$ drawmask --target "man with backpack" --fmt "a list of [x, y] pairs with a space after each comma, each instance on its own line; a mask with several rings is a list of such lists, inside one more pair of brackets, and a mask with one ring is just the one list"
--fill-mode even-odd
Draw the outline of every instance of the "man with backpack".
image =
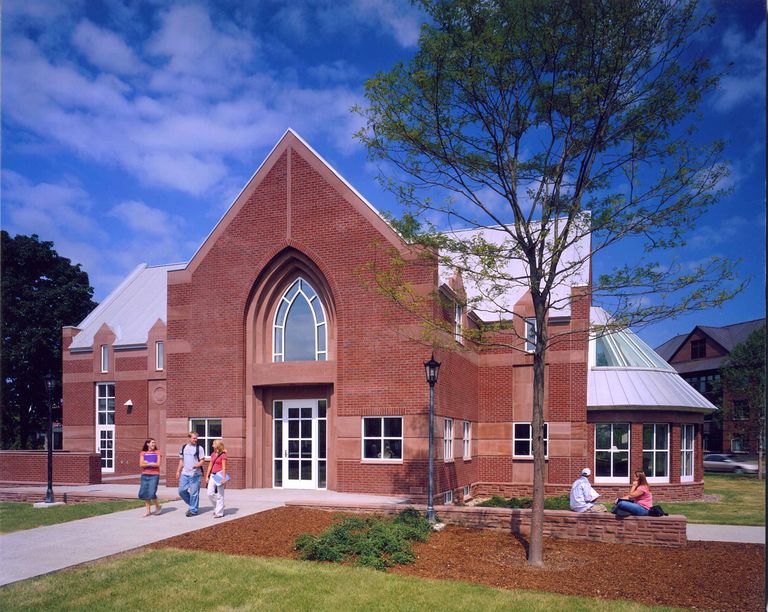
[[188, 505], [187, 517], [197, 516], [199, 505], [199, 492], [205, 459], [205, 451], [198, 443], [198, 434], [191, 431], [188, 435], [189, 442], [182, 446], [179, 454], [180, 459], [176, 474], [179, 484], [179, 493], [184, 502]]

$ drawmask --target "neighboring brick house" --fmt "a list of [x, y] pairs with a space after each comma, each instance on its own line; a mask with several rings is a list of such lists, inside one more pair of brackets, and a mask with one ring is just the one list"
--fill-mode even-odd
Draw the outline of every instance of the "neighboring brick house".
[[[448, 322], [457, 336], [452, 348], [434, 351], [442, 366], [436, 389], [436, 495], [445, 503], [484, 493], [531, 495], [533, 474], [530, 428], [532, 413], [532, 360], [525, 341], [533, 305], [524, 287], [505, 296], [514, 312], [520, 350], [478, 351], [460, 333], [499, 315], [481, 307], [466, 313], [465, 298], [473, 289], [404, 242], [375, 209], [290, 129], [282, 138], [187, 265], [140, 267], [77, 327], [64, 328], [64, 449], [100, 451], [103, 473], [111, 478], [136, 474], [137, 454], [145, 436], [155, 436], [168, 459], [164, 471], [167, 484], [174, 484], [177, 452], [192, 428], [209, 450], [214, 437], [226, 439], [232, 485], [238, 488], [289, 487], [404, 495], [423, 502], [427, 489], [428, 395], [423, 366], [432, 351], [415, 340], [421, 323], [372, 286], [372, 268], [386, 271], [393, 265], [387, 251], [398, 253], [403, 263], [396, 270], [414, 291], [427, 299], [431, 316]], [[641, 341], [628, 331], [597, 339], [589, 336], [590, 316], [600, 322], [603, 312], [590, 308], [588, 272], [570, 274], [571, 285], [558, 287], [557, 293], [572, 298], [548, 320], [552, 332], [573, 331], [548, 352], [545, 395], [547, 495], [566, 491], [585, 465], [595, 470], [597, 487], [608, 495], [628, 489], [631, 469], [648, 466], [658, 499], [695, 498], [703, 493], [700, 446], [702, 417], [714, 407], [693, 391]], [[637, 380], [648, 389], [637, 393]]]
[[691, 332], [673, 337], [654, 350], [674, 368], [686, 381], [721, 410], [720, 419], [706, 418], [703, 444], [706, 451], [713, 452], [758, 453], [759, 424], [757, 411], [750, 412], [747, 402], [721, 382], [721, 367], [731, 351], [751, 334], [765, 325], [766, 320], [764, 318], [720, 327], [710, 326], [696, 326]]

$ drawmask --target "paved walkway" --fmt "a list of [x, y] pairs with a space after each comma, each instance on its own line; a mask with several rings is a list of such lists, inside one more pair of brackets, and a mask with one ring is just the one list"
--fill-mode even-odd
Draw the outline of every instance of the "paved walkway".
[[[320, 491], [263, 489], [233, 490], [226, 492], [225, 516], [220, 519], [213, 519], [213, 508], [203, 489], [200, 499], [200, 515], [186, 518], [186, 505], [180, 500], [163, 503], [161, 515], [144, 517], [144, 507], [80, 520], [0, 535], [0, 586], [141, 547], [163, 539], [187, 533], [284, 505], [287, 501], [325, 501], [352, 506], [369, 503], [402, 503], [407, 501], [401, 498]], [[54, 487], [55, 499], [60, 500], [65, 492], [129, 498], [136, 496], [136, 485], [103, 484], [77, 487]], [[176, 488], [160, 487], [157, 494], [160, 499], [178, 499]], [[24, 490], [36, 490], [40, 488], [31, 487]], [[43, 507], [40, 512], [48, 511]]]
[[[144, 507], [40, 528], [0, 535], [0, 586], [134, 549], [167, 538], [205, 528], [226, 521], [246, 516], [283, 505], [287, 502], [326, 501], [351, 507], [373, 503], [406, 503], [404, 498], [341, 493], [313, 490], [253, 489], [227, 490], [225, 516], [221, 519], [214, 519], [211, 505], [203, 490], [200, 499], [200, 516], [186, 518], [186, 505], [179, 500], [176, 488], [160, 487], [157, 494], [161, 499], [174, 500], [163, 503], [161, 516], [144, 517]], [[765, 528], [712, 525], [688, 524], [687, 531], [688, 540], [722, 541], [765, 544]], [[136, 485], [110, 484], [54, 487], [56, 500], [62, 499], [64, 493], [89, 495], [93, 496], [135, 498]], [[16, 491], [44, 492], [45, 487], [13, 487]]]

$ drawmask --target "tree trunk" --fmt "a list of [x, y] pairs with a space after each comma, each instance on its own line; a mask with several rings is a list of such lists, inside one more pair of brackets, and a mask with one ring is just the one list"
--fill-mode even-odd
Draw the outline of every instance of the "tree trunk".
[[543, 438], [545, 370], [546, 348], [548, 340], [545, 322], [545, 312], [543, 306], [537, 307], [535, 296], [534, 307], [536, 311], [536, 344], [533, 362], [533, 405], [531, 430], [532, 440], [532, 449], [534, 461], [533, 486], [533, 503], [531, 513], [531, 524], [529, 540], [528, 563], [534, 566], [543, 566], [544, 497], [545, 489], [544, 484], [545, 458]]

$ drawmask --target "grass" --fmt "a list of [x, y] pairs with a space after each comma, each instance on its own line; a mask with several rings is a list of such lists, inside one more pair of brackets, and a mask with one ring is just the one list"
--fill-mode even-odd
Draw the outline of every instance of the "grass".
[[509, 591], [453, 581], [427, 580], [390, 574], [369, 569], [289, 560], [231, 556], [211, 553], [165, 549], [132, 554], [17, 583], [0, 588], [0, 609], [19, 611], [58, 610], [149, 610], [157, 608], [186, 608], [192, 606], [197, 610], [286, 610], [377, 611], [444, 610], [525, 611], [542, 612], [550, 610], [632, 612], [674, 609], [657, 607], [653, 608], [630, 602], [612, 601], [528, 591]]
[[713, 524], [765, 526], [765, 481], [760, 481], [756, 477], [719, 474], [706, 474], [704, 478], [705, 494], [716, 494], [721, 496], [720, 502], [697, 502], [663, 503], [663, 508], [670, 514], [684, 514], [690, 523], [708, 523]]
[[138, 508], [143, 506], [143, 500], [125, 500], [123, 501], [109, 501], [69, 504], [47, 508], [34, 508], [32, 503], [12, 502], [0, 502], [0, 533], [6, 533], [62, 523], [123, 510]]

